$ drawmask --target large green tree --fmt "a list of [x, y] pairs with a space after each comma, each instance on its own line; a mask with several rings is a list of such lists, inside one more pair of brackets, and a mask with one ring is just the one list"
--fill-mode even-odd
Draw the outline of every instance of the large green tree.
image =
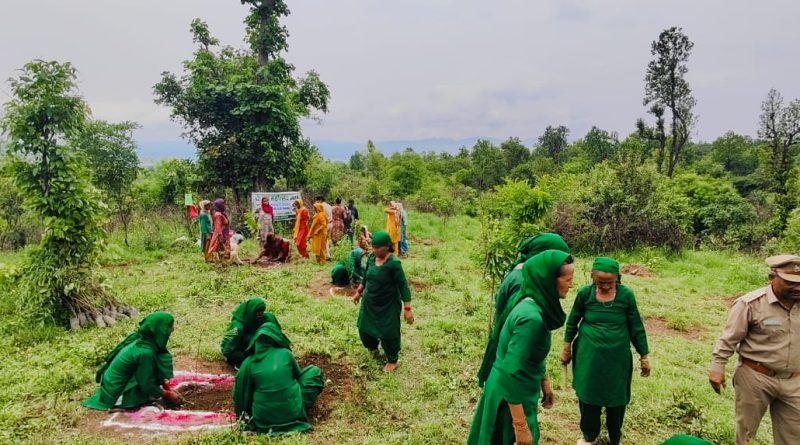
[[305, 164], [316, 150], [302, 134], [300, 120], [304, 118], [315, 118], [316, 111], [326, 113], [330, 92], [314, 70], [299, 78], [293, 77], [294, 67], [281, 56], [287, 48], [288, 31], [279, 21], [290, 13], [283, 0], [241, 0], [250, 7], [250, 13], [245, 20], [249, 50], [238, 50], [228, 46], [221, 47], [204, 22], [198, 19], [192, 21], [191, 30], [198, 47], [192, 59], [184, 62], [185, 70], [181, 76], [165, 72], [154, 88], [157, 103], [172, 107], [172, 117], [183, 125], [186, 135], [197, 145], [200, 170], [205, 187], [226, 187], [232, 190], [235, 201], [240, 202], [248, 190], [262, 190], [272, 187], [279, 178], [301, 177]]
[[795, 99], [785, 106], [781, 95], [776, 89], [771, 89], [762, 105], [762, 113], [760, 117], [759, 137], [766, 141], [768, 146], [766, 174], [771, 183], [772, 189], [778, 196], [778, 217], [775, 229], [777, 234], [782, 232], [786, 227], [789, 214], [796, 204], [796, 197], [790, 195], [789, 190], [790, 174], [794, 164], [794, 159], [797, 153], [797, 148], [800, 144], [800, 99]]
[[[669, 157], [667, 165], [667, 176], [672, 177], [680, 157], [681, 151], [689, 139], [691, 130], [697, 120], [692, 111], [696, 103], [688, 82], [685, 77], [688, 71], [687, 63], [694, 45], [679, 27], [673, 27], [663, 31], [657, 40], [652, 43], [651, 54], [655, 58], [648, 63], [645, 79], [645, 90], [644, 105], [651, 105], [650, 112], [656, 116], [657, 120], [661, 119], [665, 110], [669, 111], [671, 120], [669, 146]], [[658, 169], [662, 172], [663, 150], [659, 152]], [[661, 133], [662, 139], [664, 134], [662, 128]]]
[[87, 157], [91, 170], [92, 183], [104, 193], [106, 200], [123, 225], [125, 245], [129, 245], [128, 238], [128, 229], [132, 213], [133, 202], [131, 191], [139, 171], [139, 160], [136, 151], [136, 145], [132, 135], [133, 130], [139, 126], [132, 122], [110, 123], [103, 121], [94, 121], [88, 123], [75, 144]]
[[562, 155], [568, 146], [567, 138], [569, 134], [569, 129], [564, 126], [553, 127], [551, 126], [547, 126], [543, 134], [538, 139], [538, 149], [543, 151], [548, 157], [552, 159], [559, 165], [562, 161]]
[[76, 90], [75, 70], [70, 63], [35, 61], [25, 65], [19, 77], [10, 81], [12, 99], [5, 104], [5, 115], [0, 124], [8, 139], [8, 167], [15, 184], [25, 196], [25, 205], [43, 220], [46, 230], [39, 246], [29, 251], [21, 285], [24, 314], [41, 321], [54, 320], [65, 322], [69, 319], [73, 328], [77, 326], [79, 313], [91, 312], [99, 325], [106, 325], [97, 310], [114, 302], [91, 270], [104, 235], [102, 225], [105, 208], [91, 183], [84, 159], [73, 144], [84, 131], [88, 108]]
[[501, 184], [506, 173], [506, 159], [502, 151], [488, 140], [478, 140], [472, 150], [470, 156], [474, 167], [473, 168], [471, 181], [473, 186], [480, 190], [488, 190], [497, 185]]

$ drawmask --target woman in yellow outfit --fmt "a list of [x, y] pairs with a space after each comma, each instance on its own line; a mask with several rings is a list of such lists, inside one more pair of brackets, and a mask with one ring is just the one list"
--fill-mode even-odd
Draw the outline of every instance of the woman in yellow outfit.
[[399, 243], [401, 238], [400, 227], [400, 218], [401, 216], [394, 201], [390, 201], [390, 206], [384, 209], [384, 210], [387, 215], [386, 230], [389, 234], [394, 248], [394, 252], [399, 252]]
[[320, 265], [325, 265], [326, 261], [326, 255], [325, 250], [327, 245], [328, 233], [327, 227], [328, 225], [328, 220], [322, 204], [318, 202], [314, 204], [315, 213], [309, 231], [311, 238], [312, 250], [317, 260]]

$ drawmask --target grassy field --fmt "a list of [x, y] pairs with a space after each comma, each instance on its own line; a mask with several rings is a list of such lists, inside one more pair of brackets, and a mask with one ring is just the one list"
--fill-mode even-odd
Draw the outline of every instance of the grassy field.
[[[480, 231], [476, 219], [453, 217], [444, 225], [435, 217], [411, 213], [412, 255], [403, 261], [408, 276], [414, 283], [415, 325], [403, 327], [403, 345], [398, 372], [388, 376], [360, 345], [355, 326], [357, 307], [345, 299], [313, 297], [307, 284], [326, 280], [331, 268], [296, 259], [285, 267], [266, 269], [251, 266], [217, 267], [206, 265], [193, 247], [162, 247], [165, 236], [169, 241], [180, 234], [180, 227], [162, 223], [158, 230], [144, 229], [140, 222], [131, 237], [132, 248], [120, 248], [121, 236], [114, 232], [104, 271], [116, 295], [145, 312], [161, 309], [174, 313], [177, 327], [169, 343], [174, 356], [219, 362], [219, 341], [235, 304], [254, 295], [266, 298], [268, 309], [276, 314], [293, 344], [295, 355], [326, 353], [351, 371], [355, 384], [352, 391], [312, 433], [275, 439], [234, 432], [152, 437], [152, 443], [213, 444], [252, 443], [307, 444], [464, 443], [480, 391], [474, 378], [484, 348], [491, 308], [490, 292], [482, 284], [474, 256]], [[635, 290], [641, 312], [648, 320], [653, 375], [649, 378], [633, 377], [633, 397], [626, 419], [623, 442], [630, 444], [656, 444], [675, 433], [696, 433], [722, 444], [733, 443], [733, 395], [730, 387], [720, 397], [711, 390], [706, 379], [711, 350], [724, 322], [730, 299], [765, 284], [766, 272], [760, 259], [729, 252], [690, 251], [674, 258], [654, 250], [616, 255], [622, 262], [646, 265], [654, 277], [625, 276], [623, 280]], [[93, 437], [80, 427], [88, 412], [78, 404], [95, 390], [94, 373], [101, 358], [137, 325], [132, 319], [108, 329], [84, 329], [78, 332], [27, 325], [14, 315], [14, 294], [4, 288], [0, 306], [0, 407], [0, 443], [125, 443], [112, 437]], [[563, 330], [554, 332], [553, 350], [547, 364], [556, 389], [556, 407], [540, 414], [543, 443], [574, 444], [579, 435], [577, 402], [574, 394], [561, 388], [561, 368], [557, 361]], [[588, 283], [589, 258], [579, 256], [575, 287], [563, 306], [568, 311], [578, 286]], [[364, 208], [362, 217], [373, 228], [383, 226], [383, 216], [377, 208]], [[766, 418], [759, 433], [759, 444], [772, 442]], [[7, 265], [18, 264], [22, 254], [5, 254], [0, 261]], [[242, 244], [243, 257], [254, 255], [256, 246], [251, 240]]]

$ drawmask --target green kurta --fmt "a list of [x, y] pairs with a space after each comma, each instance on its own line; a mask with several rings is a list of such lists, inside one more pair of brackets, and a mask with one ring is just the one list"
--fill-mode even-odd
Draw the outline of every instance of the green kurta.
[[240, 365], [247, 355], [245, 351], [248, 347], [253, 336], [257, 330], [262, 324], [267, 322], [274, 323], [280, 328], [280, 326], [275, 316], [271, 312], [265, 311], [262, 319], [256, 318], [255, 313], [266, 308], [266, 303], [260, 298], [253, 298], [240, 304], [232, 313], [232, 319], [228, 326], [221, 343], [221, 352], [226, 358], [228, 362], [235, 366]]
[[346, 286], [350, 284], [350, 278], [348, 270], [346, 265], [342, 262], [338, 262], [334, 266], [331, 271], [331, 283], [336, 286]]
[[371, 254], [367, 261], [364, 278], [364, 286], [361, 305], [357, 322], [357, 328], [373, 337], [381, 339], [395, 339], [400, 338], [400, 319], [403, 302], [411, 302], [411, 293], [403, 269], [401, 261], [395, 255], [390, 255], [380, 267], [375, 264], [375, 255]]
[[237, 418], [244, 420], [250, 430], [278, 435], [290, 432], [302, 432], [312, 428], [308, 421], [307, 412], [313, 405], [324, 386], [324, 379], [321, 369], [315, 366], [308, 366], [301, 371], [283, 334], [273, 325], [265, 324], [259, 330], [251, 343], [254, 347], [249, 351], [253, 354], [245, 360], [237, 373], [233, 392], [234, 408]]
[[541, 308], [530, 298], [525, 298], [511, 311], [500, 333], [496, 360], [485, 384], [483, 393], [477, 406], [468, 441], [469, 445], [491, 445], [511, 444], [515, 442], [515, 435], [509, 411], [508, 404], [522, 404], [534, 439], [534, 444], [538, 443], [539, 433], [537, 419], [538, 402], [541, 389], [541, 383], [545, 373], [545, 361], [551, 345], [551, 335], [543, 320]]
[[649, 354], [648, 345], [645, 330], [638, 310], [633, 292], [624, 285], [617, 284], [617, 292], [613, 302], [601, 303], [595, 298], [595, 285], [586, 286], [580, 289], [566, 324], [565, 342], [573, 342], [573, 386], [579, 399], [586, 404], [613, 407], [627, 405], [630, 399], [630, 388], [633, 366], [630, 348], [631, 342], [639, 355]]
[[666, 441], [661, 444], [664, 445], [714, 445], [710, 442], [693, 436], [683, 435], [675, 435]]
[[363, 280], [364, 272], [364, 268], [362, 260], [363, 255], [364, 251], [360, 248], [354, 248], [350, 256], [348, 267], [351, 277], [353, 282], [358, 283]]
[[213, 233], [212, 222], [211, 218], [209, 214], [203, 212], [198, 217], [200, 229], [200, 233], [201, 251], [205, 253], [206, 247], [206, 235], [210, 235]]
[[158, 399], [162, 394], [161, 384], [166, 380], [172, 378], [172, 357], [166, 348], [173, 319], [171, 315], [163, 312], [155, 312], [144, 319], [136, 333], [129, 336], [107, 356], [96, 377], [100, 386], [90, 398], [81, 404], [86, 407], [98, 410], [107, 410], [113, 407], [122, 395], [121, 407], [126, 409], [133, 408]]
[[524, 277], [521, 268], [514, 268], [506, 275], [497, 291], [495, 298], [495, 311], [493, 324], [497, 322], [497, 320], [504, 311], [505, 307], [512, 295], [522, 288], [524, 281]]

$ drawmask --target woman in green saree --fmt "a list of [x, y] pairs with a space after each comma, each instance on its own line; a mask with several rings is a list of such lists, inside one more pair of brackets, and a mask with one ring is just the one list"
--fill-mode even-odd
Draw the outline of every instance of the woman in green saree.
[[567, 253], [555, 250], [547, 250], [525, 261], [522, 270], [524, 278], [523, 288], [512, 296], [494, 327], [490, 342], [495, 344], [496, 356], [485, 357], [482, 371], [486, 372], [484, 390], [476, 409], [468, 441], [469, 445], [509, 445], [515, 443], [521, 445], [538, 444], [539, 432], [537, 419], [538, 403], [540, 396], [543, 407], [548, 408], [553, 405], [553, 393], [545, 371], [545, 361], [551, 345], [551, 331], [562, 326], [566, 317], [560, 305], [560, 299], [565, 297], [571, 287], [574, 273], [573, 258]]
[[610, 258], [600, 257], [594, 261], [592, 268], [592, 285], [582, 287], [579, 291], [567, 321], [561, 362], [565, 365], [572, 361], [574, 378], [573, 385], [579, 400], [581, 430], [583, 438], [578, 441], [579, 445], [593, 445], [601, 432], [601, 410], [606, 407], [606, 424], [611, 445], [619, 444], [626, 405], [630, 399], [630, 388], [633, 368], [632, 355], [630, 349], [632, 344], [640, 356], [641, 375], [647, 377], [650, 373], [647, 337], [633, 292], [627, 287], [621, 284], [619, 263]]
[[290, 349], [290, 343], [278, 326], [272, 323], [265, 323], [257, 331], [250, 342], [248, 349], [249, 355], [242, 364], [237, 374], [233, 391], [234, 407], [237, 418], [245, 422], [247, 429], [272, 435], [306, 431], [312, 428], [308, 421], [307, 412], [313, 405], [324, 387], [324, 379], [321, 369], [312, 365], [300, 369]]
[[225, 334], [221, 343], [221, 351], [231, 365], [237, 368], [246, 357], [246, 352], [253, 335], [263, 323], [268, 322], [274, 323], [281, 329], [276, 318], [271, 312], [266, 311], [266, 304], [263, 299], [255, 297], [240, 304], [232, 313], [231, 321], [228, 326]]
[[348, 263], [338, 262], [331, 271], [331, 276], [332, 284], [339, 286], [347, 286], [351, 284], [360, 284], [363, 278], [364, 273], [363, 258], [365, 254], [364, 250], [356, 246], [352, 251], [348, 259]]
[[101, 385], [90, 398], [82, 403], [84, 407], [104, 411], [112, 408], [120, 401], [119, 406], [124, 409], [132, 409], [163, 398], [173, 403], [180, 403], [180, 396], [177, 392], [167, 389], [162, 389], [162, 385], [173, 376], [172, 357], [166, 346], [171, 333], [174, 328], [174, 319], [171, 314], [164, 312], [154, 312], [141, 321], [138, 329], [124, 340], [107, 355], [96, 374], [96, 382]]

